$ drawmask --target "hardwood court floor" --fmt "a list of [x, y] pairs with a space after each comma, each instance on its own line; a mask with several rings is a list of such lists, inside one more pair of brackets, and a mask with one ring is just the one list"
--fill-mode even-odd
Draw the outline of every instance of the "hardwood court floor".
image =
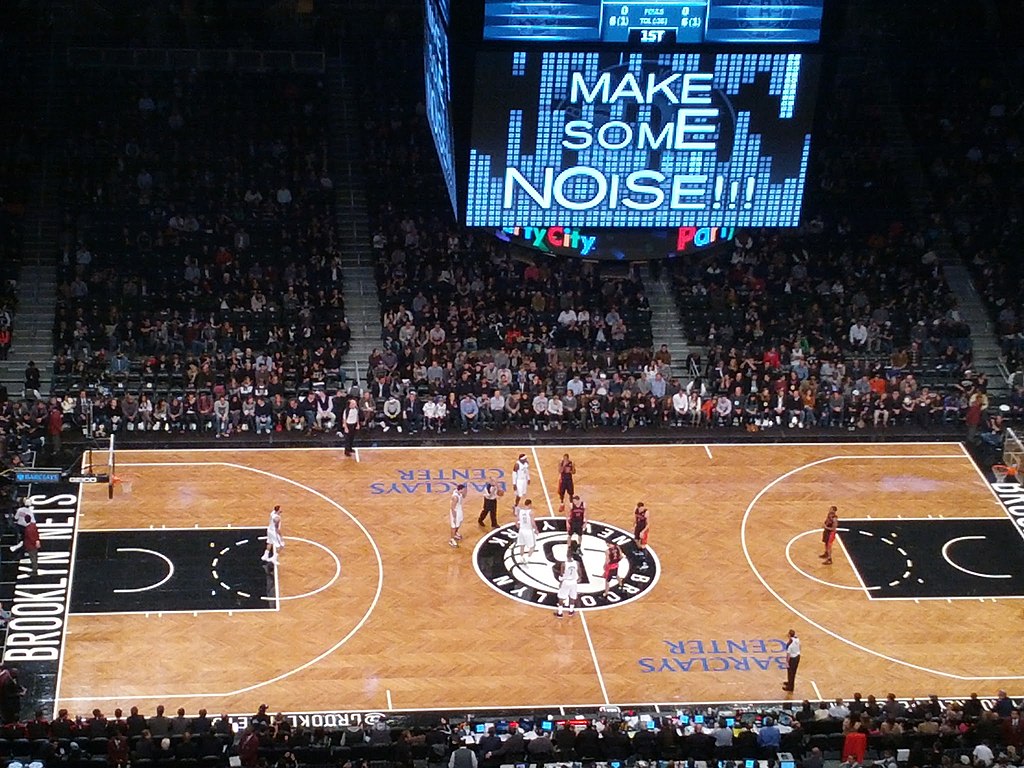
[[[651, 510], [651, 544], [661, 564], [656, 585], [635, 601], [559, 620], [549, 610], [517, 602], [483, 582], [473, 561], [480, 496], [470, 493], [461, 548], [448, 547], [447, 506], [452, 470], [509, 481], [511, 465], [522, 449], [534, 464], [530, 492], [541, 514], [556, 506], [556, 466], [565, 448], [361, 448], [358, 463], [333, 450], [121, 451], [118, 455], [119, 488], [112, 502], [103, 488], [85, 487], [79, 529], [265, 526], [271, 505], [282, 504], [287, 545], [281, 557], [280, 594], [287, 597], [276, 612], [80, 615], [70, 617], [57, 703], [74, 711], [136, 705], [149, 712], [158, 704], [248, 713], [264, 702], [283, 711], [368, 710], [617, 703], [776, 700], [782, 696], [778, 638], [794, 627], [803, 639], [803, 658], [794, 699], [843, 696], [855, 689], [878, 694], [955, 696], [1023, 686], [1024, 664], [1009, 636], [1022, 617], [1024, 601], [1016, 599], [872, 599], [840, 542], [832, 567], [820, 562], [820, 527], [828, 504], [838, 504], [842, 519], [950, 520], [969, 531], [972, 518], [1008, 518], [959, 444], [570, 447], [590, 519], [632, 530], [634, 504], [642, 498]], [[511, 496], [500, 501], [501, 524], [511, 521]], [[918, 563], [912, 577], [928, 573], [930, 562]], [[334, 581], [333, 552], [341, 561], [341, 576]], [[896, 573], [897, 589], [917, 583]], [[1020, 537], [1009, 536], [1004, 546], [1021, 547]], [[843, 542], [858, 534], [852, 522]]]

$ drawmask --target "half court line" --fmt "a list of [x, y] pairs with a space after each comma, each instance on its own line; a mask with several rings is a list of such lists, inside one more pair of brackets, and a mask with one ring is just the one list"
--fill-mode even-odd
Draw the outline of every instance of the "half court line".
[[[581, 623], [591, 656], [604, 701], [606, 705], [610, 703], [602, 672], [586, 619], [584, 610], [579, 610]], [[531, 447], [531, 451], [548, 508], [550, 517], [556, 517], [551, 499], [549, 495], [546, 483], [536, 447]]]

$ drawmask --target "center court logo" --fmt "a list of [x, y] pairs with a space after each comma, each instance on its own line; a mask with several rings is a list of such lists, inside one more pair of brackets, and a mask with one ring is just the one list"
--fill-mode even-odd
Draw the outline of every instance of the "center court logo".
[[[523, 558], [518, 553], [516, 543], [517, 532], [514, 525], [508, 525], [490, 532], [479, 541], [474, 552], [474, 564], [478, 574], [490, 587], [510, 598], [529, 605], [551, 609], [556, 605], [558, 586], [557, 565], [565, 560], [568, 552], [566, 520], [561, 517], [537, 519], [538, 534], [535, 552]], [[642, 560], [635, 553], [631, 534], [625, 530], [596, 521], [589, 521], [585, 529], [578, 558], [580, 563], [579, 604], [580, 609], [601, 609], [613, 607], [641, 598], [651, 590], [658, 581], [660, 570], [658, 558], [651, 548], [647, 549], [649, 565], [647, 569], [641, 569]], [[604, 597], [604, 564], [608, 542], [617, 543], [624, 553], [617, 572], [623, 581], [620, 587], [615, 579]]]

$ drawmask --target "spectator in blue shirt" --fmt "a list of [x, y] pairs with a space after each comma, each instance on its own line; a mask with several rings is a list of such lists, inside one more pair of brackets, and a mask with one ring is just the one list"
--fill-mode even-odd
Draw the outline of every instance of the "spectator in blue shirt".
[[781, 733], [771, 717], [766, 717], [762, 726], [758, 731], [757, 736], [757, 740], [761, 759], [774, 758], [776, 753], [779, 749], [781, 740]]
[[471, 428], [473, 432], [479, 432], [479, 408], [476, 399], [468, 393], [463, 395], [459, 406], [462, 428], [464, 433], [468, 433]]

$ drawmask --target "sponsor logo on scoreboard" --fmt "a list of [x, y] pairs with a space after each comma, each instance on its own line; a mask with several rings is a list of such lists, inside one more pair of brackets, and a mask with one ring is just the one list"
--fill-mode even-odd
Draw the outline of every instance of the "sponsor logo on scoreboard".
[[546, 227], [516, 226], [503, 228], [497, 232], [498, 239], [552, 254], [583, 257], [627, 259], [634, 258], [649, 258], [652, 250], [659, 256], [690, 252], [726, 243], [735, 237], [736, 227], [701, 227], [685, 226], [668, 230], [631, 232], [627, 230], [608, 233], [587, 232], [578, 228], [557, 226]]
[[[533, 555], [520, 556], [516, 542], [518, 532], [513, 524], [491, 531], [479, 541], [474, 552], [474, 564], [479, 576], [492, 588], [509, 598], [528, 605], [551, 609], [556, 606], [559, 583], [558, 567], [568, 557], [567, 531], [565, 517], [537, 519], [538, 535]], [[648, 567], [644, 570], [642, 559], [636, 555], [632, 534], [618, 527], [590, 520], [586, 525], [577, 557], [581, 575], [578, 588], [578, 607], [583, 610], [610, 608], [640, 599], [656, 585], [661, 570], [657, 555], [648, 547]], [[618, 568], [622, 583], [613, 582], [605, 596], [604, 564], [608, 543], [617, 543], [624, 553]]]

